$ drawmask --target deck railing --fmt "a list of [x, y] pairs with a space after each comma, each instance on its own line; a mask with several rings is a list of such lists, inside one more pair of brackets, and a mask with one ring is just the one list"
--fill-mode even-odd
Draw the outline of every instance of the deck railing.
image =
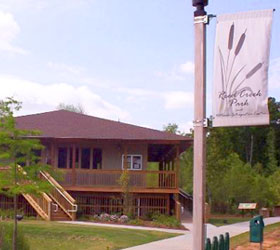
[[[70, 169], [65, 170], [64, 180], [60, 182], [63, 186], [100, 187], [120, 187], [119, 180], [123, 171], [121, 170], [98, 170], [76, 169], [74, 170]], [[169, 189], [176, 188], [176, 171], [129, 171], [130, 181], [129, 185], [133, 188], [144, 188], [165, 189]]]

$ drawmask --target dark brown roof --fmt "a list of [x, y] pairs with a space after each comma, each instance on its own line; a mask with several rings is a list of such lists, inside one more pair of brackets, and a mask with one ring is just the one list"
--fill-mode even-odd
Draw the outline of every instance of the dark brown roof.
[[191, 141], [191, 138], [151, 129], [114, 121], [108, 120], [86, 115], [64, 110], [60, 110], [49, 112], [16, 117], [17, 128], [31, 130], [39, 130], [43, 133], [39, 137], [48, 138], [68, 138], [91, 139], [108, 139], [131, 140], [156, 140], [163, 141], [161, 140], [174, 141]]

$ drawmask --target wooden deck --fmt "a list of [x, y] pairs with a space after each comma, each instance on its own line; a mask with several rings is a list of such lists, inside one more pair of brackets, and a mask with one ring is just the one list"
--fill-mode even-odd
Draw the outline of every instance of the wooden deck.
[[[65, 174], [64, 176], [64, 180], [59, 182], [66, 190], [85, 191], [98, 191], [102, 192], [121, 191], [121, 187], [119, 183], [119, 180], [123, 171], [121, 170], [102, 170], [66, 169], [68, 170], [63, 170]], [[151, 193], [157, 192], [160, 193], [174, 193], [175, 190], [178, 189], [176, 179], [176, 171], [144, 171], [129, 171], [130, 181], [130, 186], [132, 190], [136, 192], [140, 190], [146, 190]]]

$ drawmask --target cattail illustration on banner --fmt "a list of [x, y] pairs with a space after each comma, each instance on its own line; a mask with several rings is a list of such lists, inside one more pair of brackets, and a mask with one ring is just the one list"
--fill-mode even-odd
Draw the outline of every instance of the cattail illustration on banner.
[[251, 69], [241, 81], [234, 87], [235, 83], [238, 79], [243, 71], [246, 67], [246, 65], [242, 65], [239, 69], [235, 70], [235, 61], [239, 54], [246, 40], [246, 34], [247, 28], [240, 36], [236, 46], [234, 50], [233, 58], [231, 61], [230, 58], [232, 49], [233, 49], [235, 33], [235, 27], [233, 22], [229, 31], [227, 50], [228, 48], [228, 53], [226, 65], [225, 63], [223, 54], [219, 46], [219, 50], [220, 64], [221, 72], [222, 92], [230, 98], [226, 98], [220, 102], [219, 110], [221, 113], [224, 109], [228, 114], [232, 114], [232, 101], [238, 93], [245, 90], [252, 93], [252, 88], [248, 86], [242, 87], [243, 83], [251, 77], [262, 67], [263, 63], [259, 63]]
[[265, 125], [269, 124], [269, 112], [267, 103], [268, 85], [268, 71], [271, 34], [271, 27], [273, 16], [273, 9], [268, 10], [260, 10], [228, 14], [221, 14], [217, 16], [216, 38], [214, 58], [213, 91], [213, 127], [219, 127]]
[[231, 26], [229, 34], [228, 45], [228, 49], [231, 50], [233, 46], [234, 32], [234, 22]]
[[256, 66], [247, 73], [245, 78], [240, 82], [234, 90], [233, 93], [234, 95], [239, 89], [239, 88], [245, 81], [246, 80], [253, 76], [258, 70], [262, 67], [263, 63], [258, 63]]
[[246, 36], [246, 29], [245, 31], [241, 36], [236, 47], [235, 51], [235, 55], [236, 57], [239, 53], [244, 43]]

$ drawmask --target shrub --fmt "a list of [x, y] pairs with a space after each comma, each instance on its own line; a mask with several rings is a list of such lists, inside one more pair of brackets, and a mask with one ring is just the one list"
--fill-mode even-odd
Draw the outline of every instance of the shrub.
[[[0, 249], [3, 250], [8, 250], [12, 249], [13, 230], [13, 226], [10, 224], [8, 224], [0, 223]], [[30, 250], [30, 248], [26, 240], [20, 230], [18, 228], [17, 241], [17, 249], [24, 250]]]
[[181, 225], [180, 221], [179, 221], [173, 216], [169, 216], [162, 214], [157, 214], [157, 213], [153, 215], [152, 218], [153, 223], [157, 226], [164, 225], [170, 227], [179, 228]]
[[114, 214], [115, 215], [110, 215], [110, 221], [114, 222], [118, 221], [119, 217], [118, 215]]
[[102, 213], [99, 217], [101, 221], [110, 221], [110, 215], [106, 213]]
[[123, 223], [127, 223], [129, 220], [128, 216], [124, 215], [122, 215], [119, 219], [120, 222]]
[[138, 218], [135, 218], [137, 219], [131, 220], [130, 219], [129, 224], [141, 226], [142, 225], [144, 225], [144, 221]]
[[0, 209], [0, 220], [11, 219], [13, 218], [14, 213], [13, 209]]

